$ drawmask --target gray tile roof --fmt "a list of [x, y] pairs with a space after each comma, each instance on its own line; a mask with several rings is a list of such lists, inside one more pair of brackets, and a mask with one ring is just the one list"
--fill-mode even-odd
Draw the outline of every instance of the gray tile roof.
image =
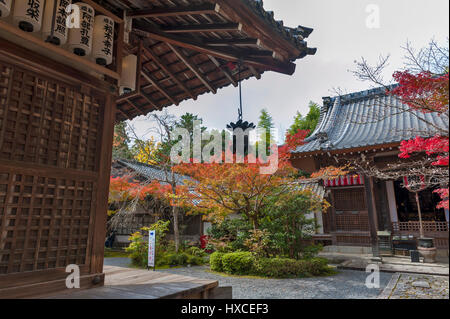
[[302, 58], [307, 55], [314, 55], [318, 49], [315, 48], [308, 48], [307, 43], [304, 39], [308, 38], [314, 29], [302, 26], [298, 26], [297, 28], [288, 27], [284, 26], [284, 22], [281, 20], [276, 20], [273, 11], [266, 11], [264, 8], [263, 0], [243, 0], [243, 2], [253, 9], [253, 11], [259, 15], [263, 20], [274, 28], [281, 35], [286, 39], [292, 43], [298, 48], [306, 48], [306, 49], [299, 58]]
[[[124, 160], [117, 160], [120, 164], [134, 171], [139, 175], [152, 181], [157, 181], [161, 183], [165, 183], [169, 179], [170, 181], [171, 176], [166, 174], [166, 172], [158, 167], [142, 163]], [[184, 185], [184, 181], [192, 179], [190, 177], [178, 174], [174, 174], [176, 182], [180, 185]]]
[[297, 148], [293, 153], [305, 153], [319, 151], [328, 151], [350, 149], [362, 147], [394, 143], [414, 138], [417, 136], [430, 137], [440, 132], [438, 128], [448, 131], [448, 117], [440, 116], [436, 113], [424, 114], [418, 111], [411, 111], [408, 106], [403, 104], [395, 97], [386, 93], [385, 88], [378, 88], [370, 90], [332, 98], [324, 98], [324, 105], [321, 110], [321, 114], [318, 126], [311, 136], [306, 139], [307, 143]]
[[298, 186], [301, 190], [308, 190], [315, 194], [316, 195], [321, 199], [323, 200], [324, 197], [326, 192], [324, 187], [317, 182], [300, 182], [299, 181]]

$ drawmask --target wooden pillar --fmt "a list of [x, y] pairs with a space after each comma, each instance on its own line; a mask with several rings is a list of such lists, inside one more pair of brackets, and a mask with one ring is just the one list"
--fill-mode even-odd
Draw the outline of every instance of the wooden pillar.
[[91, 265], [91, 273], [103, 273], [104, 248], [104, 244], [106, 236], [106, 228], [108, 204], [109, 187], [112, 156], [112, 148], [114, 129], [114, 125], [116, 113], [116, 108], [115, 97], [109, 94], [106, 99], [106, 104], [104, 109], [103, 118], [101, 145], [98, 151], [101, 152], [99, 158], [99, 179], [94, 226], [94, 231]]
[[368, 213], [369, 224], [371, 243], [373, 254], [374, 257], [378, 257], [379, 253], [377, 239], [377, 214], [375, 202], [373, 177], [364, 176], [365, 190], [366, 194], [366, 198]]

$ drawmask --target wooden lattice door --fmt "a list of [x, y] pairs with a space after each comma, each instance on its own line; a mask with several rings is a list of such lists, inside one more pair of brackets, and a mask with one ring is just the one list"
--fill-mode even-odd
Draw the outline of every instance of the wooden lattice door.
[[333, 193], [335, 218], [337, 231], [369, 231], [369, 224], [367, 208], [364, 191], [364, 187], [358, 187], [354, 188], [335, 189]]
[[[91, 260], [98, 195], [102, 146], [105, 108], [109, 105], [106, 95], [94, 90], [85, 90], [78, 84], [60, 80], [2, 60], [0, 55], [0, 289], [19, 284], [23, 278], [34, 278], [25, 280], [22, 284], [58, 279], [68, 264], [78, 264], [83, 274], [91, 273]], [[41, 274], [34, 276], [23, 275], [29, 272], [35, 272]]]

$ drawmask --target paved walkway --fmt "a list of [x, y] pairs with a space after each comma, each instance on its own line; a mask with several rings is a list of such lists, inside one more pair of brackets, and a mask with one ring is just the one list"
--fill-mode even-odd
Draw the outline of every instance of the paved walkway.
[[401, 273], [397, 273], [396, 272], [383, 292], [379, 297], [381, 299], [449, 299], [449, 276], [436, 276], [419, 274]]
[[[377, 298], [390, 281], [392, 274], [384, 273], [380, 275], [380, 289], [368, 289], [365, 284], [367, 273], [355, 270], [339, 270], [339, 274], [333, 276], [299, 279], [262, 279], [222, 276], [208, 272], [209, 267], [176, 268], [158, 271], [162, 272], [186, 276], [219, 281], [219, 286], [233, 286], [233, 298], [238, 299], [372, 299]], [[128, 267], [130, 261], [125, 258], [109, 258], [105, 259], [105, 265]]]

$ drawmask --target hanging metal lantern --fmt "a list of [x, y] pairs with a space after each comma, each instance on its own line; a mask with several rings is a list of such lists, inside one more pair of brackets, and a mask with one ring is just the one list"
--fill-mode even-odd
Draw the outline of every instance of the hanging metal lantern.
[[0, 18], [4, 18], [8, 16], [10, 14], [11, 8], [11, 4], [12, 0], [0, 0]]
[[77, 55], [82, 56], [86, 56], [91, 54], [92, 48], [92, 41], [94, 25], [94, 19], [95, 13], [94, 9], [90, 6], [84, 3], [80, 2], [75, 4], [78, 5], [80, 13], [80, 23], [79, 28], [74, 27], [69, 29], [69, 36], [68, 47], [70, 51]]
[[124, 94], [132, 92], [136, 90], [136, 83], [137, 61], [137, 56], [132, 54], [127, 56], [123, 59], [122, 66], [122, 73], [120, 81], [120, 94]]
[[106, 16], [102, 15], [95, 16], [94, 29], [94, 36], [93, 41], [92, 56], [97, 64], [105, 66], [112, 63], [114, 38], [114, 21], [110, 18]]
[[[66, 25], [66, 21], [68, 14], [65, 9], [71, 4], [71, 0], [46, 0], [43, 21], [42, 29], [43, 39], [46, 41], [56, 45], [63, 45], [67, 42], [68, 34], [68, 29]], [[56, 3], [56, 9], [55, 6], [55, 1]]]
[[22, 30], [28, 32], [36, 32], [40, 31], [41, 27], [44, 8], [44, 0], [15, 0], [13, 18], [13, 23], [17, 26]]
[[[249, 121], [243, 121], [243, 109], [242, 96], [241, 73], [241, 63], [239, 60], [238, 65], [238, 72], [239, 80], [238, 78], [239, 88], [239, 97], [240, 101], [238, 112], [238, 121], [235, 123], [231, 123], [227, 125], [227, 129], [231, 130], [232, 132], [236, 133], [236, 129], [237, 130], [241, 129], [244, 134], [244, 155], [249, 153], [249, 130], [253, 130], [257, 127], [252, 123], [247, 122]], [[233, 154], [235, 154], [239, 151], [237, 148], [237, 138], [236, 134], [233, 134]], [[237, 67], [234, 65], [229, 63], [227, 66], [232, 70]]]

